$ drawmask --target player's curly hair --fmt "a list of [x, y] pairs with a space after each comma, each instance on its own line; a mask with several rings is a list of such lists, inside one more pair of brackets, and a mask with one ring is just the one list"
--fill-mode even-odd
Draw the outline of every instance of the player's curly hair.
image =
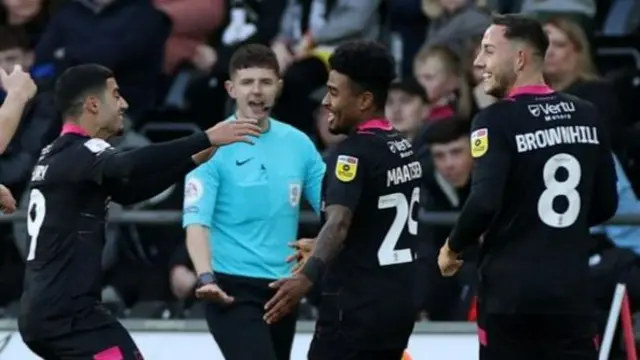
[[386, 47], [379, 43], [372, 41], [365, 41], [360, 40], [347, 42], [339, 46], [332, 55], [329, 60], [329, 65], [331, 69], [348, 77], [357, 90], [371, 92], [374, 97], [374, 103], [378, 109], [383, 109], [386, 103], [388, 90], [391, 83], [396, 77], [394, 59]]

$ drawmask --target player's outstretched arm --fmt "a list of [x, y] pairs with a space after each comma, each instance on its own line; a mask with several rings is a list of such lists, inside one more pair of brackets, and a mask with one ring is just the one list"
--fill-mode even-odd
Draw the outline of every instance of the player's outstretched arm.
[[3, 154], [14, 135], [20, 122], [25, 107], [28, 102], [35, 94], [37, 87], [28, 73], [24, 72], [20, 66], [15, 66], [12, 72], [8, 74], [0, 68], [0, 79], [3, 87], [7, 95], [0, 109], [0, 154]]
[[[202, 133], [196, 134], [176, 140], [155, 144], [124, 152], [115, 152], [110, 156], [102, 157], [105, 159], [93, 170], [99, 172], [98, 177], [132, 181], [138, 176], [146, 177], [152, 174], [159, 174], [174, 166], [182, 164], [190, 159], [194, 154], [207, 150], [212, 146], [217, 147], [237, 142], [251, 143], [249, 136], [259, 136], [262, 131], [255, 120], [234, 120], [220, 123]], [[179, 180], [186, 172], [176, 177], [175, 181]]]
[[189, 172], [209, 159], [214, 152], [213, 147], [209, 148], [178, 164], [166, 169], [162, 172], [149, 174], [146, 176], [140, 176], [135, 178], [122, 181], [116, 181], [107, 184], [112, 200], [122, 205], [129, 205], [137, 203], [157, 195], [173, 185], [182, 178]]

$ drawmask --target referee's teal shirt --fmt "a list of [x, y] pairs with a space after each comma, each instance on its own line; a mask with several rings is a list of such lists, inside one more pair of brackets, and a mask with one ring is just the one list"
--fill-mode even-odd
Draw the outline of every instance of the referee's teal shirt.
[[191, 172], [186, 176], [183, 216], [183, 228], [196, 223], [209, 228], [211, 250], [213, 255], [212, 264], [214, 271], [231, 275], [270, 279], [277, 279], [290, 275], [292, 265], [284, 260], [293, 252], [287, 244], [297, 239], [300, 199], [305, 197], [319, 214], [322, 182], [325, 170], [323, 159], [307, 135], [291, 126], [270, 118], [270, 129], [255, 140], [253, 145], [239, 143], [221, 147], [211, 159]]

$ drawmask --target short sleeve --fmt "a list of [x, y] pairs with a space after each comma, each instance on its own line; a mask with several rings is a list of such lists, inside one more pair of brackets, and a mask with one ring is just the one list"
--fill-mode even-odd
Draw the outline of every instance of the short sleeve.
[[81, 180], [87, 180], [92, 181], [98, 184], [103, 184], [106, 177], [108, 161], [119, 152], [107, 142], [104, 140], [96, 138], [92, 138], [85, 141], [80, 148], [81, 156], [73, 160], [75, 165], [70, 168], [77, 173], [74, 174]]
[[326, 170], [326, 165], [320, 154], [313, 144], [310, 139], [306, 138], [306, 145], [307, 151], [304, 190], [304, 194], [306, 198], [317, 213], [320, 213], [321, 194], [323, 178]]
[[329, 159], [327, 163], [326, 177], [325, 206], [340, 205], [347, 207], [352, 211], [355, 211], [363, 191], [366, 174], [366, 167], [365, 160], [359, 150], [351, 139], [348, 139], [343, 141]]
[[214, 162], [209, 161], [190, 172], [186, 177], [185, 182], [183, 206], [183, 228], [195, 224], [210, 227], [217, 198], [219, 183], [219, 175]]

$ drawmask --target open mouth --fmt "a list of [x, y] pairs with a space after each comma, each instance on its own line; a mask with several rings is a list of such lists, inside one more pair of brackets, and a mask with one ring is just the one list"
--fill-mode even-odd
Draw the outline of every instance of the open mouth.
[[330, 126], [331, 125], [332, 125], [335, 120], [336, 117], [334, 113], [329, 111], [328, 114], [327, 120]]
[[254, 114], [262, 114], [269, 111], [271, 107], [267, 105], [266, 102], [262, 101], [249, 101], [248, 104]]

